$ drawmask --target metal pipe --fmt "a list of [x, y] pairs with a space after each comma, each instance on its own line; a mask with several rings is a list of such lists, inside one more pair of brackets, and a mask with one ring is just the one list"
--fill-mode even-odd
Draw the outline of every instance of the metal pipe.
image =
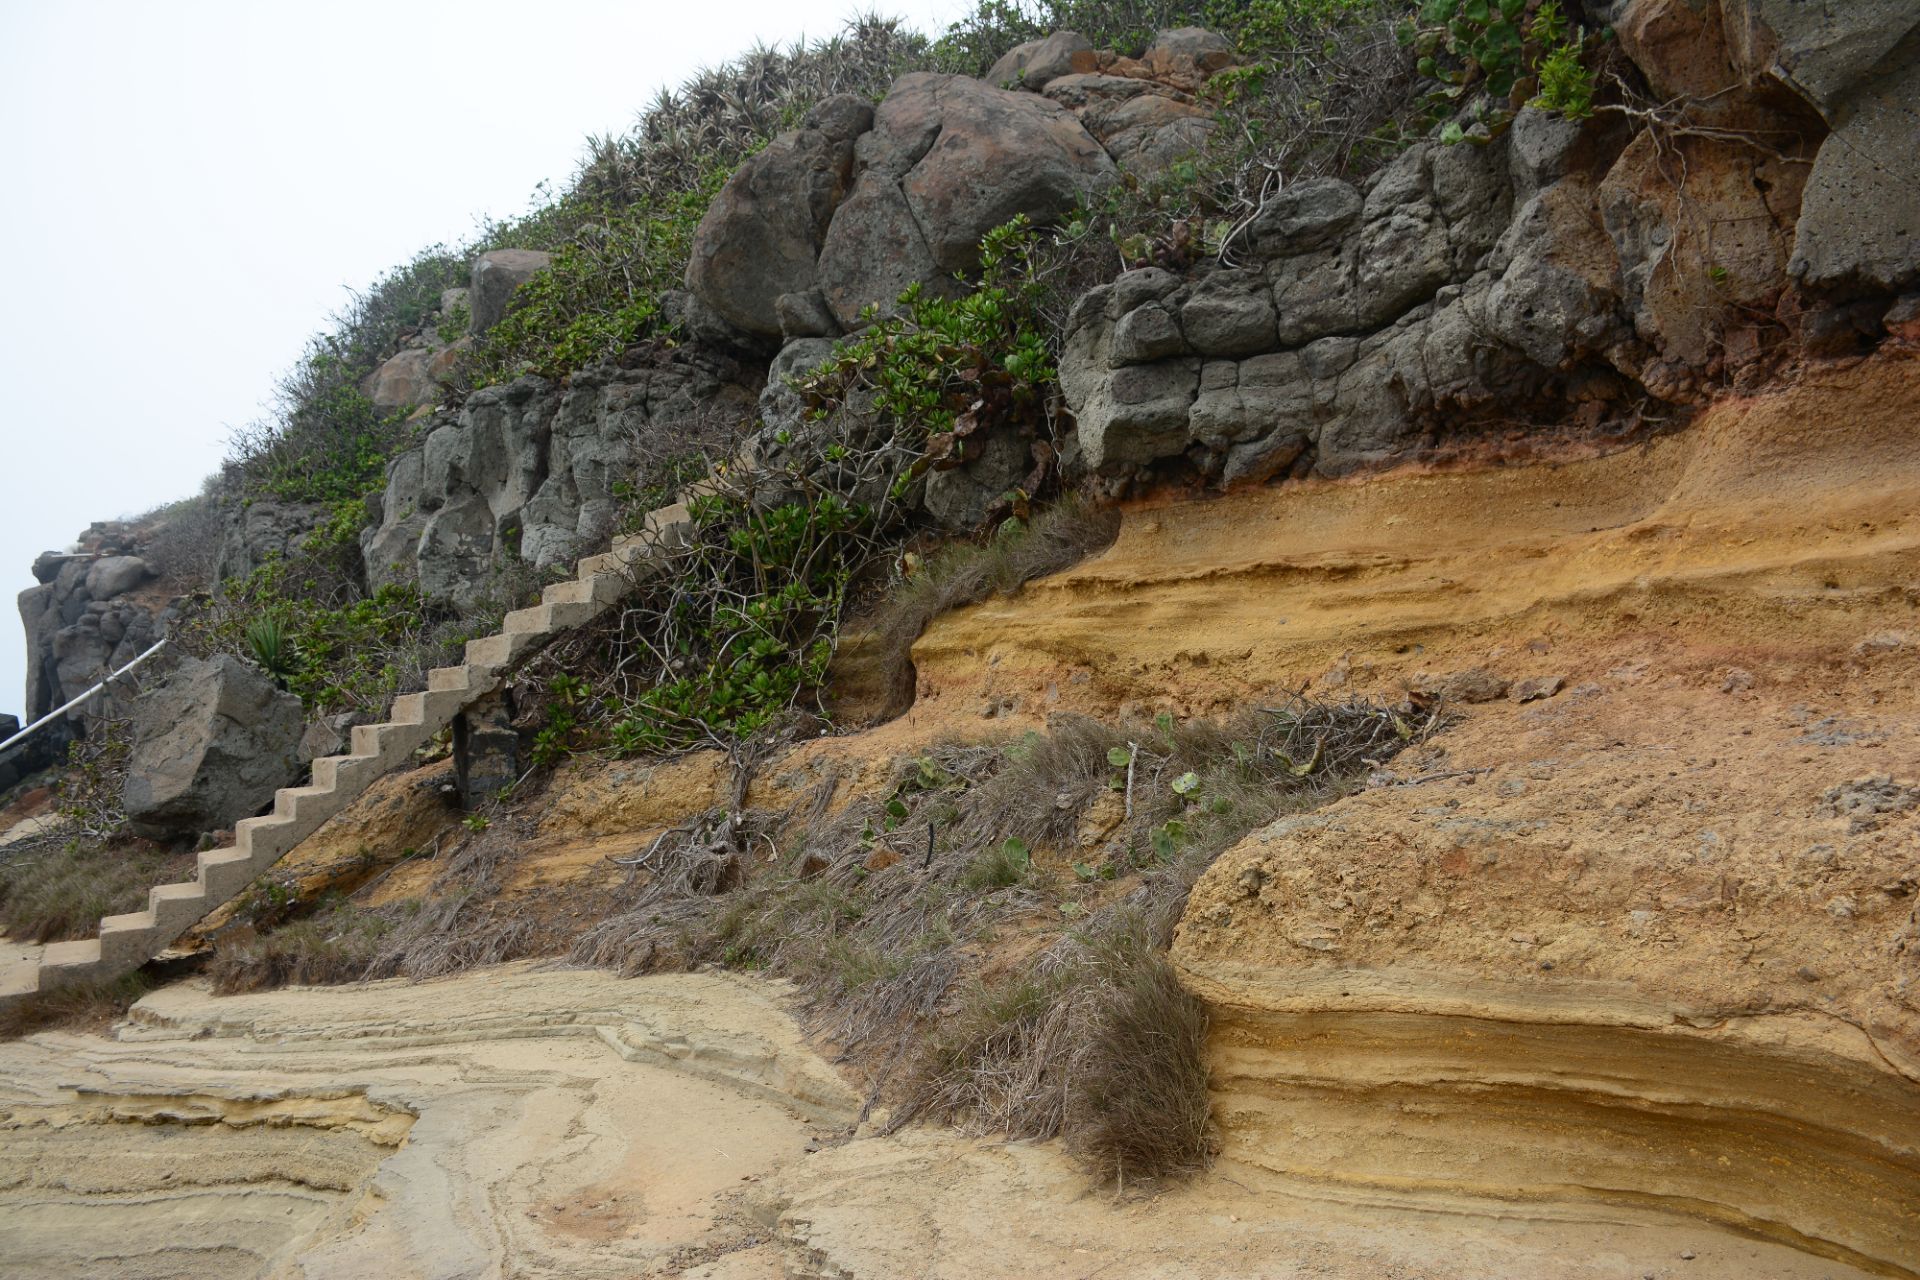
[[110, 683], [131, 671], [167, 644], [167, 638], [162, 638], [122, 668], [103, 679], [75, 698], [30, 724], [0, 744], [0, 752], [21, 741], [41, 727], [59, 718], [69, 711], [87, 701], [100, 692]]

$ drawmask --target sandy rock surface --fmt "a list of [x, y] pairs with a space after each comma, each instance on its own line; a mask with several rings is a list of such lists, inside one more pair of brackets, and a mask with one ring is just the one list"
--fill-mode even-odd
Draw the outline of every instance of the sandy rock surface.
[[0, 1250], [13, 1275], [102, 1277], [625, 1276], [666, 1273], [737, 1277], [778, 1274], [752, 1262], [767, 1235], [732, 1207], [741, 1189], [850, 1123], [859, 1101], [802, 1042], [770, 985], [713, 975], [620, 981], [600, 974], [505, 969], [427, 985], [384, 984], [218, 999], [191, 985], [151, 994], [113, 1040], [56, 1033], [0, 1046]]

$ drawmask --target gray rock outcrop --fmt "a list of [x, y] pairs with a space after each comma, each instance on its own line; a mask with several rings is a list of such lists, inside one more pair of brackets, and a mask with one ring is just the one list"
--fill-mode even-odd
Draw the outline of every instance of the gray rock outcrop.
[[[82, 535], [73, 552], [44, 554], [35, 561], [34, 574], [39, 583], [19, 593], [18, 606], [26, 635], [27, 683], [25, 695], [26, 720], [35, 720], [75, 697], [150, 647], [159, 634], [158, 610], [134, 594], [155, 575], [130, 527], [114, 522], [95, 525]], [[85, 713], [115, 713], [121, 706], [115, 691], [109, 691], [70, 717], [76, 724]]]
[[1210, 75], [1233, 62], [1231, 49], [1210, 32], [1164, 32], [1144, 60], [1119, 59], [1067, 31], [1016, 48], [982, 80], [924, 72], [897, 80], [876, 110], [847, 99], [831, 99], [737, 171], [701, 222], [687, 276], [688, 287], [710, 311], [747, 333], [797, 339], [855, 326], [868, 306], [886, 309], [912, 284], [941, 289], [975, 265], [981, 237], [1018, 214], [1051, 224], [1126, 170], [1150, 178], [1198, 150], [1212, 127], [1211, 115], [1192, 95]]
[[686, 284], [723, 319], [745, 331], [773, 336], [783, 331], [777, 304], [782, 295], [809, 293], [817, 286], [817, 263], [830, 221], [853, 185], [855, 139], [872, 127], [874, 108], [863, 99], [843, 95], [827, 99], [808, 113], [799, 130], [783, 134], [739, 167], [707, 210], [694, 236]]
[[517, 249], [497, 249], [482, 254], [473, 261], [467, 301], [470, 307], [470, 332], [477, 336], [492, 328], [504, 315], [514, 291], [550, 265], [551, 255], [541, 251]]
[[423, 444], [398, 454], [389, 465], [385, 490], [368, 501], [374, 523], [362, 534], [361, 551], [369, 586], [416, 581], [427, 598], [465, 609], [486, 593], [491, 573], [510, 556], [541, 566], [567, 564], [613, 532], [620, 508], [619, 488], [631, 478], [636, 458], [646, 450], [671, 452], [748, 417], [764, 373], [711, 350], [687, 347], [589, 367], [572, 375], [564, 386], [533, 375], [473, 393], [457, 413], [442, 413], [427, 426]]
[[229, 510], [214, 567], [216, 581], [245, 577], [274, 559], [288, 559], [296, 555], [305, 541], [327, 517], [323, 504], [290, 502], [261, 498]]
[[177, 665], [165, 682], [134, 702], [135, 734], [122, 801], [134, 831], [157, 839], [225, 828], [271, 804], [275, 790], [292, 782], [299, 768], [298, 749], [305, 725], [299, 700], [276, 687], [264, 673], [235, 657], [221, 654], [207, 660], [185, 659]]

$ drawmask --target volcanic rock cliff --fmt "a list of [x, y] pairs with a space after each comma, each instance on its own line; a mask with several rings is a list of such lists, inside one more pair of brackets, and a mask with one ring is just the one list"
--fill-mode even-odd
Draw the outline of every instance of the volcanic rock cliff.
[[[113, 1041], [64, 1032], [1, 1047], [3, 1244], [41, 1268], [188, 1267], [194, 1151], [240, 1159], [207, 1253], [232, 1275], [499, 1274], [1516, 1277], [1920, 1275], [1920, 345], [1920, 16], [1909, 3], [1810, 6], [1777, 0], [1626, 0], [1590, 6], [1644, 97], [1580, 120], [1523, 107], [1500, 129], [1414, 140], [1368, 177], [1283, 183], [1200, 253], [1175, 236], [1080, 295], [1060, 332], [1058, 436], [1018, 427], [961, 446], [912, 493], [925, 526], [951, 538], [999, 521], [1030, 476], [1062, 477], [1118, 518], [1110, 544], [1056, 574], [966, 595], [900, 640], [882, 612], [849, 623], [827, 678], [840, 729], [755, 750], [560, 764], [534, 796], [457, 817], [444, 761], [389, 776], [285, 858], [269, 892], [215, 915], [194, 939], [232, 989], [268, 985], [279, 919], [332, 893], [431, 944], [368, 974], [446, 975], [481, 957], [555, 956], [636, 973], [709, 963], [795, 976], [797, 990], [714, 972], [642, 977], [491, 968], [435, 986], [216, 997], [177, 983], [144, 1000]], [[358, 545], [361, 575], [470, 608], [503, 558], [564, 566], [609, 538], [636, 441], [748, 418], [730, 466], [747, 473], [826, 425], [795, 383], [912, 289], [956, 292], [985, 235], [1014, 216], [1057, 223], [1109, 186], [1163, 177], [1216, 127], [1203, 90], [1237, 58], [1227, 41], [1194, 29], [1163, 32], [1133, 59], [1062, 31], [1011, 50], [984, 78], [912, 73], [878, 100], [830, 96], [733, 173], [701, 220], [673, 310], [680, 338], [554, 379], [531, 375], [436, 404], [428, 337], [389, 358], [377, 384], [419, 409], [420, 439], [393, 458]], [[918, 1050], [976, 1014], [966, 983], [1039, 1001], [1090, 915], [1165, 900], [1180, 832], [1123, 850], [1150, 735], [1310, 704], [1375, 717], [1382, 745], [1338, 782], [1227, 844], [1170, 903], [1171, 971], [1202, 1015], [1207, 1167], [1136, 1200], [1048, 1144], [1004, 1144], [910, 1119], [947, 1114], [902, 1090]], [[37, 648], [31, 711], [46, 710], [165, 622], [134, 532], [100, 531], [88, 560], [48, 562], [22, 606]], [[1093, 726], [1091, 765], [1023, 810], [963, 908], [931, 897], [982, 781]], [[543, 263], [505, 256], [474, 263], [469, 344]], [[235, 512], [223, 558], [255, 563], [320, 512]], [[1071, 1115], [1097, 1087], [1072, 1058], [1031, 1085]], [[77, 1257], [63, 1237], [80, 1221], [131, 1223], [127, 1243]], [[1189, 824], [1210, 812], [1192, 774], [1155, 781]], [[141, 1161], [120, 1170], [108, 1153], [138, 1122]], [[777, 876], [795, 893], [778, 910], [752, 891]], [[1325, 743], [1283, 765], [1311, 780]], [[795, 952], [839, 965], [809, 984]], [[860, 993], [893, 980], [884, 1020]], [[886, 663], [911, 647], [902, 693]]]

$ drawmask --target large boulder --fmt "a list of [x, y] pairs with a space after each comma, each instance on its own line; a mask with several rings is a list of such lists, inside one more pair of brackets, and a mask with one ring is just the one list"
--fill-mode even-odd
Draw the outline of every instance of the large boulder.
[[696, 232], [686, 276], [687, 286], [722, 318], [746, 332], [774, 336], [782, 332], [777, 303], [782, 295], [809, 292], [816, 285], [816, 263], [831, 219], [851, 190], [854, 173], [854, 140], [872, 125], [872, 105], [850, 94], [827, 99], [807, 114], [800, 129], [782, 135], [738, 168], [709, 207]]
[[228, 654], [204, 660], [187, 659], [177, 666], [165, 682], [134, 702], [134, 741], [122, 798], [134, 831], [159, 839], [224, 828], [263, 809], [296, 776], [304, 719], [299, 699], [277, 688], [262, 671]]
[[409, 348], [398, 353], [386, 361], [365, 380], [362, 390], [372, 404], [376, 413], [383, 417], [435, 402], [438, 398], [437, 369], [444, 367], [438, 353], [422, 348]]
[[503, 317], [514, 292], [551, 264], [551, 255], [541, 251], [517, 249], [498, 249], [481, 254], [472, 264], [468, 300], [470, 308], [470, 331], [475, 335], [483, 334]]
[[1900, 291], [1920, 283], [1920, 159], [1920, 60], [1884, 74], [1852, 96], [1842, 122], [1820, 148], [1806, 181], [1789, 272], [1802, 287], [1824, 290]]
[[105, 557], [94, 562], [86, 572], [85, 586], [88, 595], [92, 601], [106, 601], [133, 589], [154, 576], [151, 568], [145, 560], [136, 555]]
[[1021, 213], [1044, 225], [1066, 216], [1083, 198], [1116, 178], [1114, 161], [1066, 107], [1037, 95], [1002, 90], [968, 77], [915, 72], [898, 80], [875, 113], [873, 128], [857, 145], [861, 171], [851, 196], [828, 228], [818, 264], [819, 284], [839, 324], [852, 327], [867, 304], [889, 305], [908, 283], [935, 283], [977, 267], [980, 239]]
[[1044, 38], [1023, 43], [1010, 50], [998, 60], [983, 78], [987, 84], [1002, 88], [1042, 91], [1052, 82], [1066, 75], [1091, 73], [1097, 69], [1098, 56], [1090, 42], [1076, 31], [1060, 31]]

